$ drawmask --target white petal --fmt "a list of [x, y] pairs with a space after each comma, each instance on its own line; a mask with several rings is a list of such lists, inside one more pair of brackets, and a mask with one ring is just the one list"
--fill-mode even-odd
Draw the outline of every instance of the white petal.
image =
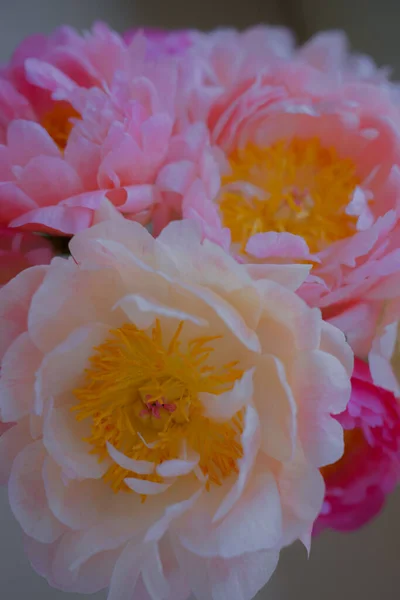
[[71, 478], [90, 478], [97, 479], [102, 477], [106, 472], [111, 464], [111, 460], [104, 460], [100, 463], [97, 456], [90, 453], [92, 448], [88, 442], [84, 441], [90, 434], [90, 424], [87, 420], [78, 422], [71, 410], [71, 406], [67, 406], [58, 408], [50, 407], [47, 415], [45, 421], [43, 442], [50, 455]]
[[167, 490], [172, 484], [172, 482], [166, 483], [160, 483], [144, 480], [133, 478], [126, 478], [124, 481], [128, 487], [139, 494], [148, 495], [156, 495], [161, 493]]
[[35, 378], [35, 374], [40, 365], [43, 355], [32, 342], [27, 331], [18, 336], [8, 349], [3, 358], [1, 366], [0, 391], [0, 412], [3, 422], [10, 422], [16, 421], [33, 411], [35, 402], [35, 392], [34, 388]]
[[111, 504], [112, 490], [101, 480], [86, 480], [82, 481], [70, 480], [66, 483], [63, 479], [61, 468], [48, 456], [44, 462], [43, 476], [46, 493], [50, 508], [57, 519], [68, 527], [75, 530], [86, 529], [92, 526], [107, 514]]
[[205, 488], [202, 486], [193, 493], [188, 499], [176, 503], [168, 505], [163, 514], [148, 530], [145, 537], [145, 541], [148, 542], [157, 541], [161, 539], [173, 521], [186, 512], [191, 508], [192, 508], [203, 493]]
[[279, 552], [275, 550], [247, 553], [237, 557], [226, 559], [219, 557], [203, 558], [191, 553], [177, 543], [174, 549], [181, 568], [186, 575], [190, 586], [194, 593], [197, 600], [252, 600], [260, 589], [266, 584], [276, 568], [279, 557]]
[[175, 459], [167, 460], [162, 463], [158, 466], [156, 470], [159, 475], [166, 478], [174, 477], [188, 474], [192, 472], [195, 467], [198, 464], [200, 456], [194, 454], [193, 458], [187, 460], [181, 459]]
[[89, 359], [94, 353], [94, 348], [100, 344], [109, 334], [109, 326], [99, 323], [90, 323], [75, 330], [60, 344], [47, 354], [37, 374], [36, 387], [36, 414], [42, 414], [43, 409], [51, 398], [73, 390], [83, 383], [85, 375], [85, 370], [89, 365]]
[[0, 485], [6, 484], [9, 478], [14, 460], [19, 453], [26, 446], [31, 443], [30, 429], [29, 424], [29, 419], [27, 418], [14, 425], [0, 436]]
[[199, 318], [182, 311], [174, 309], [150, 299], [136, 294], [131, 294], [125, 296], [117, 302], [114, 308], [120, 307], [131, 321], [133, 323], [141, 329], [146, 329], [153, 325], [157, 317], [165, 317], [169, 319], [174, 319], [178, 321], [188, 321], [203, 328], [208, 325], [206, 320]]
[[351, 385], [349, 377], [341, 362], [333, 356], [319, 350], [309, 352], [305, 351], [297, 354], [293, 362], [289, 375], [292, 390], [297, 402], [301, 407], [298, 418], [298, 431], [308, 460], [315, 466], [320, 467], [335, 462], [343, 455], [343, 434], [342, 427], [332, 415], [338, 414], [345, 410], [350, 397]]
[[282, 532], [282, 517], [280, 496], [275, 478], [268, 470], [261, 469], [254, 473], [240, 499], [226, 516], [217, 523], [211, 522], [209, 515], [201, 510], [200, 504], [186, 516], [179, 530], [179, 538], [183, 546], [197, 555], [206, 557], [217, 556], [229, 558], [249, 552], [273, 548], [279, 544]]
[[132, 600], [134, 597], [136, 584], [142, 569], [145, 548], [143, 543], [138, 540], [131, 540], [125, 547], [116, 563], [112, 576], [109, 590], [107, 600]]
[[141, 460], [136, 460], [128, 457], [116, 449], [107, 441], [107, 447], [109, 455], [111, 459], [124, 469], [134, 472], [138, 474], [149, 474], [153, 473], [155, 468], [155, 464], [149, 461]]
[[296, 439], [296, 426], [297, 406], [287, 379], [283, 363], [271, 355], [263, 355], [258, 362], [254, 380], [255, 389], [254, 402], [257, 408], [260, 420], [261, 446], [266, 454], [279, 461], [289, 461], [293, 455]]
[[148, 544], [142, 569], [142, 577], [146, 588], [152, 600], [156, 600], [167, 599], [169, 594], [169, 585], [164, 575], [162, 562], [161, 561], [158, 545], [159, 544], [154, 543]]
[[235, 382], [233, 389], [218, 395], [206, 393], [200, 393], [199, 398], [205, 409], [205, 415], [211, 419], [218, 421], [226, 421], [230, 419], [239, 411], [252, 400], [253, 394], [253, 378], [254, 368], [245, 372], [241, 378]]
[[238, 465], [239, 473], [235, 482], [220, 505], [213, 518], [214, 523], [226, 516], [240, 498], [246, 485], [255, 461], [259, 449], [260, 441], [260, 425], [258, 415], [252, 406], [248, 406], [244, 418], [244, 427], [241, 439], [241, 443], [243, 450], [243, 457], [238, 460]]
[[65, 528], [54, 516], [49, 508], [45, 492], [42, 475], [42, 470], [46, 452], [41, 441], [36, 441], [24, 448], [18, 455], [13, 465], [9, 482], [9, 493], [10, 505], [14, 515], [26, 534], [43, 543], [50, 543], [56, 540], [63, 532]]

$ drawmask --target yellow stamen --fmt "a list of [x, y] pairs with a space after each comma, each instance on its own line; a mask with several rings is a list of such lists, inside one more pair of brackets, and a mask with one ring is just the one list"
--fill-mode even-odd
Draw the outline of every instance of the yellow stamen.
[[352, 192], [360, 182], [355, 173], [355, 167], [351, 160], [339, 157], [335, 148], [324, 148], [317, 138], [305, 140], [295, 138], [289, 141], [283, 139], [266, 148], [259, 148], [251, 144], [244, 148], [235, 150], [229, 158], [231, 174], [223, 178], [223, 185], [244, 182], [257, 187], [265, 197], [245, 196], [243, 192], [226, 188], [220, 199], [220, 209], [224, 225], [230, 229], [233, 242], [241, 244], [242, 252], [250, 236], [254, 234], [269, 231], [288, 232], [302, 236], [307, 242], [311, 251], [315, 252], [324, 248], [327, 244], [352, 234], [356, 226], [356, 217], [347, 215], [345, 210], [351, 199]]
[[41, 124], [46, 130], [61, 150], [64, 150], [67, 144], [68, 139], [73, 126], [72, 118], [80, 118], [79, 114], [68, 102], [56, 102], [51, 110], [42, 117]]
[[[94, 351], [83, 387], [73, 391], [79, 403], [72, 408], [78, 420], [91, 419], [91, 435], [87, 440], [100, 461], [108, 456], [106, 441], [127, 456], [136, 460], [146, 460], [158, 465], [167, 460], [181, 457], [182, 448], [190, 449], [200, 455], [199, 467], [210, 483], [220, 484], [222, 479], [237, 470], [237, 461], [243, 453], [239, 438], [243, 428], [241, 411], [227, 422], [216, 422], [206, 417], [198, 395], [204, 392], [217, 395], [231, 389], [243, 373], [234, 362], [219, 368], [206, 362], [215, 349], [210, 344], [221, 336], [199, 337], [184, 343], [181, 338], [183, 323], [179, 324], [169, 343], [164, 344], [160, 322], [157, 320], [149, 333], [127, 323], [118, 329], [110, 331], [110, 337]], [[133, 477], [132, 473], [114, 464], [103, 477], [115, 491], [129, 490], [123, 480], [127, 477]], [[163, 480], [159, 475], [133, 475], [138, 478], [159, 482]]]

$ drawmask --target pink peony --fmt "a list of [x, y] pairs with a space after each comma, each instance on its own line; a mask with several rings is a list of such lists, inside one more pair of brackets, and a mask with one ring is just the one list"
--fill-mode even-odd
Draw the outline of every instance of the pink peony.
[[[214, 199], [199, 189], [184, 200], [183, 217], [201, 220], [205, 234], [226, 245], [239, 260], [255, 263], [274, 261], [306, 260], [313, 263], [312, 273], [299, 293], [310, 305], [321, 307], [324, 316], [345, 332], [355, 352], [364, 357], [368, 355], [383, 303], [396, 294], [400, 281], [399, 268], [400, 229], [397, 212], [400, 195], [400, 128], [399, 109], [394, 88], [386, 82], [372, 83], [373, 77], [338, 60], [337, 70], [314, 65], [318, 47], [330, 40], [322, 36], [290, 58], [265, 61], [265, 68], [253, 75], [242, 46], [238, 43], [236, 51], [244, 66], [227, 80], [211, 104], [208, 123], [212, 143], [216, 145], [222, 180], [218, 194]], [[254, 34], [254, 52], [259, 33], [258, 29]]]
[[239, 264], [218, 246], [202, 238], [198, 226], [188, 220], [169, 224], [156, 240], [141, 226], [117, 215], [75, 236], [70, 245], [72, 259], [55, 258], [49, 267], [34, 267], [21, 273], [0, 291], [1, 348], [0, 413], [4, 422], [18, 422], [0, 439], [0, 464], [14, 514], [26, 534], [26, 548], [34, 566], [52, 585], [64, 590], [88, 593], [110, 586], [108, 600], [187, 598], [192, 590], [197, 598], [244, 600], [252, 598], [274, 572], [280, 549], [298, 538], [308, 545], [312, 525], [321, 508], [325, 488], [318, 469], [339, 459], [343, 450], [342, 427], [331, 415], [343, 412], [349, 399], [353, 356], [340, 331], [322, 321], [319, 310], [309, 308], [295, 293], [310, 269], [305, 265], [265, 265], [254, 279], [251, 267]]
[[45, 265], [49, 264], [53, 256], [53, 249], [51, 243], [43, 237], [29, 233], [23, 233], [0, 227], [0, 287], [5, 284], [23, 270], [34, 265]]
[[[80, 86], [55, 66], [39, 60], [30, 60], [25, 63], [29, 80], [51, 92], [56, 104], [52, 120], [45, 125], [17, 118], [8, 125], [6, 145], [0, 148], [3, 157], [0, 175], [0, 220], [14, 227], [67, 234], [72, 234], [92, 225], [94, 213], [104, 198], [110, 200], [127, 218], [147, 222], [152, 219], [155, 233], [170, 220], [180, 216], [182, 202], [192, 186], [201, 185], [211, 197], [216, 194], [219, 184], [218, 170], [209, 145], [207, 127], [202, 123], [190, 123], [184, 99], [193, 85], [193, 76], [177, 62], [168, 58], [154, 63], [146, 57], [146, 39], [138, 34], [130, 45], [119, 49], [119, 68], [103, 80], [102, 87], [93, 87], [88, 90]], [[96, 59], [103, 60], [100, 52]]]
[[326, 496], [321, 514], [316, 523], [316, 532], [329, 527], [341, 531], [350, 531], [361, 527], [379, 513], [388, 494], [392, 492], [400, 478], [400, 406], [392, 393], [374, 385], [367, 364], [357, 358], [352, 378], [352, 394], [346, 411], [337, 417], [344, 428], [345, 449], [343, 457], [335, 464], [322, 469], [326, 485]]

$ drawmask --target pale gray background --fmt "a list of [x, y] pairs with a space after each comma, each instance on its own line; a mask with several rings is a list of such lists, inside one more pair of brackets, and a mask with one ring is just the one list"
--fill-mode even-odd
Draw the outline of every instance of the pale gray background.
[[[63, 22], [83, 28], [88, 27], [96, 19], [103, 19], [119, 30], [138, 25], [209, 28], [224, 24], [242, 27], [262, 21], [287, 24], [296, 29], [299, 39], [304, 40], [315, 31], [324, 28], [346, 28], [356, 50], [372, 53], [379, 64], [392, 64], [400, 75], [400, 43], [399, 39], [400, 3], [396, 0], [154, 0], [0, 0], [0, 61], [6, 60], [18, 42], [30, 33], [50, 31]], [[391, 498], [385, 511], [376, 521], [357, 533], [349, 535], [325, 534], [315, 541], [309, 561], [301, 547], [294, 547], [284, 552], [278, 569], [267, 588], [260, 593], [259, 600], [398, 600], [400, 587], [400, 492]], [[6, 491], [0, 488], [0, 600], [81, 600], [87, 596], [61, 593], [48, 587], [45, 581], [33, 573], [23, 553], [20, 531], [8, 508]], [[104, 600], [105, 594], [92, 595], [93, 600]]]

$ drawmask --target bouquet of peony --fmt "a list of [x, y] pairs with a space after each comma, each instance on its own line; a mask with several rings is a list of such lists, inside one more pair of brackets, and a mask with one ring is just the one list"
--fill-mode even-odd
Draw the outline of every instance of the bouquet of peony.
[[245, 31], [131, 31], [121, 36], [100, 23], [83, 35], [63, 26], [49, 36], [33, 36], [22, 43], [0, 73], [0, 418], [0, 477], [8, 489], [11, 508], [24, 533], [26, 550], [34, 568], [55, 588], [89, 594], [108, 587], [110, 600], [250, 600], [271, 577], [282, 548], [299, 539], [309, 552], [312, 537], [327, 528], [350, 532], [376, 516], [400, 478], [400, 207], [400, 99], [398, 86], [366, 56], [351, 54], [340, 32], [321, 33], [299, 48], [286, 29], [259, 26]]

